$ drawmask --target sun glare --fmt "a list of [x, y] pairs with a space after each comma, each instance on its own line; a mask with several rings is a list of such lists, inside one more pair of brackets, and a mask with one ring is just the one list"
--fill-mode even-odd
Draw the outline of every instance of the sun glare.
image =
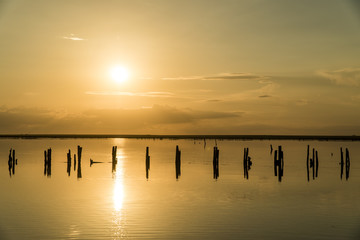
[[120, 83], [124, 82], [128, 80], [130, 75], [129, 70], [122, 66], [116, 66], [110, 69], [110, 75], [113, 80], [118, 83]]

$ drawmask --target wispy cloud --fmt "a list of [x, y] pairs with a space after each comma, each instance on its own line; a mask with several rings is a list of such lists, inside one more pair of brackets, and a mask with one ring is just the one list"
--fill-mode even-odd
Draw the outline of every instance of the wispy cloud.
[[178, 77], [166, 77], [161, 79], [164, 80], [171, 80], [175, 81], [190, 80], [211, 81], [215, 81], [234, 80], [263, 80], [268, 78], [267, 76], [255, 75], [256, 74], [246, 73], [224, 73], [220, 74], [211, 76], [198, 76]]
[[173, 93], [169, 92], [114, 92], [116, 91], [111, 92], [107, 91], [103, 92], [91, 91], [87, 91], [86, 94], [90, 95], [94, 95], [113, 96], [128, 96], [147, 97], [157, 97], [166, 98], [173, 97], [174, 95]]
[[86, 39], [75, 36], [75, 34], [71, 34], [68, 36], [64, 36], [61, 38], [68, 40], [78, 41], [82, 41], [86, 40]]
[[346, 69], [342, 69], [334, 71], [318, 71], [317, 74], [330, 80], [334, 82], [339, 85], [356, 86], [360, 86], [360, 68], [344, 68]]
[[68, 113], [60, 115], [56, 112], [42, 109], [26, 108], [19, 108], [13, 109], [4, 107], [0, 107], [0, 132], [3, 133], [114, 133], [147, 133], [160, 134], [181, 133], [184, 127], [190, 127], [197, 124], [200, 125], [204, 121], [231, 121], [242, 116], [242, 112], [210, 111], [205, 111], [187, 108], [178, 108], [169, 106], [157, 105], [150, 107], [144, 107], [136, 109], [92, 109], [81, 113], [73, 114]]

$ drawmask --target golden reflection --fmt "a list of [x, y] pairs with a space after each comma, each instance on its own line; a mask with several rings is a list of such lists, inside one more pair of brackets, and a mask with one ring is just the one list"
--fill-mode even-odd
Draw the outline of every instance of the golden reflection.
[[[125, 156], [121, 147], [118, 147], [116, 155], [116, 165], [115, 170], [113, 173], [114, 180], [113, 199], [113, 204], [114, 208], [113, 215], [113, 221], [112, 219], [113, 224], [112, 229], [113, 235], [113, 239], [121, 239], [126, 238], [126, 233], [125, 229], [126, 223], [124, 212], [125, 189], [124, 186], [124, 164]], [[124, 142], [120, 140], [120, 144], [115, 143], [117, 146], [121, 145]]]
[[123, 206], [124, 197], [125, 190], [124, 192], [123, 173], [123, 166], [124, 156], [122, 150], [123, 149], [118, 149], [117, 156], [116, 154], [117, 161], [116, 170], [114, 173], [114, 180], [115, 180], [114, 184], [113, 197], [114, 207], [115, 211], [119, 211], [121, 210]]

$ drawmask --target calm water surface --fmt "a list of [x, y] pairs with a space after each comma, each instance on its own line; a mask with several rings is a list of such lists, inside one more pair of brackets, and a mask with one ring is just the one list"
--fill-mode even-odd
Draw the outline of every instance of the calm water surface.
[[[213, 179], [213, 154], [214, 140], [203, 141], [179, 140], [94, 139], [36, 139], [32, 140], [10, 139], [0, 139], [0, 239], [187, 239], [360, 239], [360, 142], [276, 141], [218, 141], [219, 157], [219, 178]], [[308, 144], [318, 151], [319, 159], [318, 177], [307, 179], [306, 157]], [[281, 183], [274, 175], [274, 153], [270, 154], [270, 143], [274, 148], [281, 144], [284, 152], [284, 172]], [[78, 145], [83, 146], [80, 179], [72, 161], [69, 177], [67, 166], [67, 153], [70, 148], [74, 155]], [[349, 177], [340, 177], [340, 147], [349, 149], [351, 162]], [[51, 177], [44, 175], [44, 150], [52, 147]], [[243, 161], [244, 147], [248, 147], [252, 163], [248, 179], [244, 178]], [[16, 149], [17, 163], [14, 174], [9, 172], [8, 159], [10, 148]], [[181, 149], [181, 175], [176, 180], [175, 157], [176, 144]], [[149, 146], [150, 168], [147, 180], [145, 162], [146, 146]], [[112, 171], [112, 146], [117, 146], [117, 164]], [[103, 162], [90, 165], [90, 158], [94, 161]]]

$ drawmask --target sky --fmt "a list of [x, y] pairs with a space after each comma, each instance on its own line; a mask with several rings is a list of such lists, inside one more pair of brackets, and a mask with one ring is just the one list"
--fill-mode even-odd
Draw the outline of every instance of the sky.
[[[360, 135], [360, 4], [355, 0], [184, 0], [180, 1], [156, 0], [51, 0], [0, 0], [0, 134], [64, 133], [93, 134], [253, 134]], [[110, 74], [117, 66], [129, 74], [120, 80]]]

